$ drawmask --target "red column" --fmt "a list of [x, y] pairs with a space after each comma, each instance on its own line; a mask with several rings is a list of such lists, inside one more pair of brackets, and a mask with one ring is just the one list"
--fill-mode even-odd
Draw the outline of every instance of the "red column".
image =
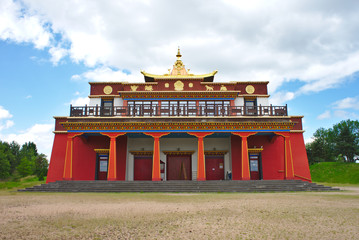
[[206, 179], [205, 163], [204, 148], [203, 138], [209, 135], [213, 134], [213, 132], [190, 132], [187, 134], [195, 136], [198, 138], [198, 148], [197, 167], [197, 181], [205, 181]]
[[145, 134], [153, 137], [154, 139], [153, 159], [152, 170], [152, 181], [161, 181], [160, 164], [160, 145], [159, 141], [160, 137], [170, 134], [168, 133], [159, 132], [155, 132], [153, 133], [143, 133]]
[[72, 180], [72, 165], [73, 147], [73, 138], [82, 134], [83, 133], [68, 133], [67, 136], [67, 141], [65, 159], [64, 168], [63, 179], [66, 180]]
[[109, 181], [113, 181], [117, 180], [117, 163], [116, 144], [116, 138], [119, 136], [127, 134], [125, 133], [100, 133], [103, 135], [110, 137], [110, 148], [109, 157], [107, 179]]
[[285, 175], [285, 179], [291, 180], [289, 179], [294, 179], [294, 170], [292, 154], [290, 138], [290, 133], [288, 132], [275, 132], [275, 134], [279, 135], [284, 137], [285, 143], [285, 147], [284, 145], [285, 153], [284, 151], [285, 157], [284, 165]]
[[240, 136], [242, 140], [241, 143], [241, 179], [244, 180], [250, 180], [250, 171], [248, 153], [248, 147], [247, 138], [252, 135], [256, 134], [256, 132], [232, 132], [232, 134]]

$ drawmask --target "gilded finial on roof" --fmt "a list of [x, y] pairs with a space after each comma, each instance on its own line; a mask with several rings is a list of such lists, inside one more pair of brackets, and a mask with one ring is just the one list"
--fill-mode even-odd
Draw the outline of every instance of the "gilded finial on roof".
[[178, 58], [180, 58], [182, 56], [180, 52], [180, 47], [178, 45], [178, 52], [176, 56]]

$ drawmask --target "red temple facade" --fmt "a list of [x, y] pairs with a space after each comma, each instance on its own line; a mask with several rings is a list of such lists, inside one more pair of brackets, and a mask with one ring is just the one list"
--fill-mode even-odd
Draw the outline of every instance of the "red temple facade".
[[217, 71], [202, 75], [193, 75], [184, 67], [179, 49], [176, 62], [166, 75], [155, 75], [142, 71], [145, 81], [139, 83], [117, 82], [90, 82], [90, 104], [85, 106], [70, 106], [70, 117], [55, 117], [55, 135], [48, 174], [47, 182], [66, 180], [151, 181], [190, 180], [204, 181], [209, 180], [276, 180], [295, 179], [311, 181], [309, 168], [303, 136], [302, 116], [288, 116], [287, 106], [273, 106], [268, 103], [267, 81], [235, 82], [213, 82]]

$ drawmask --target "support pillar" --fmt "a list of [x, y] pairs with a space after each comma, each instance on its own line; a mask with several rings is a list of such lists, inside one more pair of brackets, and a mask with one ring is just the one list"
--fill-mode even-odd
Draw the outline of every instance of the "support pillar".
[[152, 181], [161, 181], [160, 164], [160, 143], [159, 141], [160, 137], [170, 134], [168, 133], [159, 132], [156, 132], [152, 133], [143, 133], [154, 138], [153, 160], [152, 169]]
[[290, 180], [295, 179], [294, 176], [294, 170], [292, 153], [291, 146], [290, 137], [290, 133], [288, 132], [279, 132], [281, 133], [275, 132], [276, 136], [277, 135], [283, 136], [285, 141], [284, 146], [284, 153], [285, 158], [284, 163], [285, 179]]
[[233, 135], [236, 135], [241, 137], [241, 180], [250, 180], [250, 172], [249, 159], [248, 148], [248, 144], [247, 140], [249, 136], [254, 135], [257, 133], [255, 132], [232, 132]]
[[73, 138], [77, 137], [75, 136], [79, 136], [83, 133], [68, 133], [67, 136], [67, 141], [65, 157], [64, 168], [63, 179], [66, 180], [72, 180], [72, 167], [73, 149]]
[[109, 181], [113, 181], [117, 180], [117, 162], [116, 143], [116, 138], [119, 136], [125, 135], [127, 133], [100, 133], [103, 135], [110, 137], [110, 147], [109, 158], [108, 167], [107, 180]]
[[195, 136], [198, 138], [198, 148], [197, 167], [197, 181], [205, 181], [206, 179], [205, 159], [204, 152], [204, 145], [203, 138], [207, 136], [213, 134], [213, 132], [192, 132], [187, 134]]

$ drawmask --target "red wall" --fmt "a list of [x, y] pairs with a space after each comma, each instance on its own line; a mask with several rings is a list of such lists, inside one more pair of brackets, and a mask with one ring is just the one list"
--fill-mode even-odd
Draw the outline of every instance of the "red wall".
[[250, 136], [248, 139], [248, 148], [255, 148], [253, 147], [259, 148], [263, 145], [263, 150], [261, 154], [262, 162], [262, 172], [264, 180], [280, 180], [284, 179], [284, 141], [283, 137], [275, 136], [271, 138], [270, 136], [255, 136]]
[[121, 136], [117, 137], [116, 149], [117, 157], [117, 180], [126, 180], [126, 167], [127, 149], [127, 136], [125, 135], [123, 136]]
[[52, 182], [63, 179], [64, 161], [65, 157], [67, 140], [67, 134], [55, 134], [54, 140], [50, 162], [47, 177], [47, 183]]
[[294, 177], [297, 179], [304, 180], [311, 179], [308, 160], [306, 151], [305, 146], [303, 135], [302, 133], [291, 133], [290, 136], [291, 145], [293, 161], [294, 169], [294, 173], [295, 175], [307, 178], [308, 179], [304, 179], [299, 177]]

